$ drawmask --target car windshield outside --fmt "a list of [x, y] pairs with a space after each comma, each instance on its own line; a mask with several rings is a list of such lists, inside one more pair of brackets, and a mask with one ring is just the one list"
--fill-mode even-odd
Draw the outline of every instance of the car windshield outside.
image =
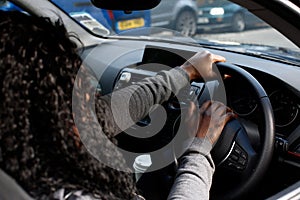
[[[227, 0], [161, 0], [160, 4], [152, 10], [127, 12], [121, 11], [104, 10], [97, 8], [88, 0], [50, 0], [68, 14], [79, 23], [87, 29], [100, 37], [110, 37], [108, 36], [118, 37], [131, 36], [143, 38], [170, 40], [196, 43], [204, 45], [211, 45], [223, 48], [228, 48], [233, 51], [238, 51], [244, 53], [254, 54], [257, 56], [264, 56], [287, 60], [300, 65], [300, 49], [280, 33], [274, 29], [244, 8]], [[1, 9], [11, 10], [19, 8], [6, 1], [2, 1]]]

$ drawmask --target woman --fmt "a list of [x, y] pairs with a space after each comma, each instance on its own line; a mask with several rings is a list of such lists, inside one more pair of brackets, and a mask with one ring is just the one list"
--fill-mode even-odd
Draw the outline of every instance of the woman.
[[[138, 192], [131, 174], [113, 169], [94, 158], [85, 147], [79, 137], [81, 127], [88, 118], [82, 114], [80, 105], [77, 112], [72, 110], [72, 93], [80, 99], [89, 100], [89, 96], [79, 96], [78, 90], [73, 90], [74, 82], [79, 90], [89, 84], [88, 80], [83, 79], [75, 82], [76, 75], [81, 66], [82, 62], [76, 51], [76, 46], [70, 39], [64, 27], [58, 22], [52, 24], [48, 19], [31, 16], [18, 12], [0, 12], [0, 81], [1, 95], [0, 120], [0, 168], [6, 173], [12, 177], [33, 197], [37, 199], [58, 198], [71, 194], [75, 197], [80, 189], [84, 193], [88, 193], [101, 199], [134, 199]], [[226, 113], [226, 108], [223, 104], [216, 102], [208, 102], [202, 106], [200, 114], [200, 123], [196, 135], [199, 139], [194, 142], [181, 160], [184, 165], [180, 165], [177, 176], [169, 199], [184, 197], [190, 199], [184, 191], [186, 185], [181, 181], [187, 178], [193, 181], [196, 187], [193, 194], [198, 195], [199, 191], [206, 199], [210, 187], [214, 166], [209, 153], [231, 115]], [[181, 66], [168, 71], [161, 72], [157, 76], [146, 79], [117, 93], [117, 97], [130, 99], [130, 111], [133, 122], [144, 117], [152, 105], [166, 101], [171, 96], [171, 91], [176, 93], [192, 80], [200, 78], [213, 78], [212, 63], [226, 59], [208, 52], [202, 52], [197, 54]], [[114, 142], [114, 137], [119, 128], [112, 115], [112, 106], [121, 106], [110, 102], [111, 95], [97, 99], [96, 106], [98, 120], [104, 134]], [[125, 161], [117, 150], [114, 154], [110, 152], [100, 152], [108, 159], [114, 160], [119, 166], [125, 166]], [[195, 177], [189, 177], [190, 172], [200, 169], [206, 169], [206, 173], [200, 173]], [[188, 163], [200, 160], [200, 165], [192, 169]], [[215, 126], [211, 127], [209, 121], [214, 120]], [[74, 112], [77, 120], [75, 125], [73, 116]], [[130, 96], [125, 96], [132, 90], [139, 92], [130, 92]], [[199, 147], [199, 142], [207, 145]], [[133, 125], [125, 121], [126, 126]], [[195, 156], [191, 151], [198, 152]], [[165, 88], [172, 88], [172, 90], [165, 90]], [[84, 131], [90, 130], [86, 126]], [[92, 132], [93, 125], [89, 128]]]

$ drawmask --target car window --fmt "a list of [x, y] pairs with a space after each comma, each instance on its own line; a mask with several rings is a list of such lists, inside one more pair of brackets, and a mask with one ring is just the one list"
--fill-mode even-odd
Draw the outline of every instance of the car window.
[[[295, 59], [299, 58], [299, 48], [277, 31], [244, 8], [227, 0], [161, 0], [160, 4], [152, 10], [136, 11], [126, 13], [123, 11], [116, 11], [100, 9], [93, 6], [90, 0], [50, 0], [87, 29], [100, 37], [105, 36], [145, 36], [174, 41], [182, 41], [182, 38], [189, 38], [186, 41], [202, 44], [234, 48], [237, 49], [242, 47], [250, 51], [260, 52]], [[20, 9], [7, 1], [1, 0], [0, 9], [9, 10]]]
[[[195, 40], [202, 40], [212, 42], [239, 43], [264, 45], [268, 45], [278, 47], [284, 47], [294, 49], [298, 49], [295, 45], [263, 21], [249, 12], [245, 8], [226, 0], [162, 0], [160, 4], [155, 8], [149, 11], [134, 11], [128, 14], [121, 11], [113, 11], [96, 8], [91, 4], [89, 0], [51, 0], [56, 4], [89, 29], [100, 35], [112, 35], [125, 34], [130, 35], [145, 34], [166, 39], [170, 38], [177, 33], [193, 38]], [[156, 31], [138, 31], [145, 27]]]

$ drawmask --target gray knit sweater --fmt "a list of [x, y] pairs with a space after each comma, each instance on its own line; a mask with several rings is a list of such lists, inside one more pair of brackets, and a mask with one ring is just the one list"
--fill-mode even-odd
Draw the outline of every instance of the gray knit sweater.
[[[157, 74], [156, 76], [147, 78], [133, 85], [113, 93], [112, 96], [104, 97], [107, 98], [112, 99], [111, 107], [113, 111], [112, 112], [122, 113], [116, 120], [119, 128], [122, 130], [129, 128], [135, 122], [141, 119], [148, 114], [150, 107], [156, 104], [160, 104], [169, 99], [171, 95], [171, 91], [176, 94], [183, 88], [189, 84], [189, 78], [185, 71], [178, 67], [167, 71], [163, 71]], [[196, 137], [183, 156], [179, 160], [179, 167], [177, 172], [175, 181], [170, 192], [168, 199], [192, 200], [197, 199], [202, 200], [209, 199], [209, 192], [215, 167], [209, 152], [213, 148], [209, 141], [197, 138]], [[124, 101], [128, 103], [128, 106], [124, 105]], [[128, 117], [129, 114], [132, 118]]]

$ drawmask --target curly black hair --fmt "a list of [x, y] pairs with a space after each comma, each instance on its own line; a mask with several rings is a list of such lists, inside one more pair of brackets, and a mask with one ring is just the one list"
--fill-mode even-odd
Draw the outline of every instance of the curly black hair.
[[[0, 97], [1, 101], [0, 108], [0, 168], [14, 178], [29, 194], [38, 199], [52, 194], [60, 188], [72, 190], [79, 189], [95, 194], [102, 199], [131, 199], [136, 191], [132, 174], [119, 171], [106, 166], [90, 155], [80, 140], [72, 115], [72, 90], [77, 71], [82, 66], [82, 61], [77, 52], [76, 44], [70, 40], [65, 28], [59, 21], [52, 23], [49, 19], [27, 15], [20, 12], [6, 12], [0, 11]], [[105, 120], [106, 110], [106, 104], [99, 99], [97, 103], [97, 109], [103, 112], [98, 114], [105, 133], [111, 138], [113, 129], [109, 120]], [[109, 156], [109, 152], [101, 152]], [[122, 164], [123, 160], [116, 160]]]

